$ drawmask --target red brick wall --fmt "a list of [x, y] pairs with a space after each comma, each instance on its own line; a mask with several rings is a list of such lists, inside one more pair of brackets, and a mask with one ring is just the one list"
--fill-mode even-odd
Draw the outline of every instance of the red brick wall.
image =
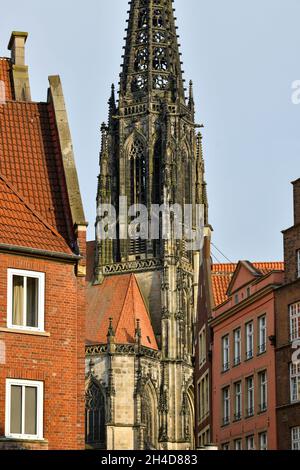
[[284, 248], [285, 270], [285, 282], [288, 283], [292, 282], [296, 280], [298, 275], [297, 268], [297, 250], [300, 250], [300, 228], [296, 226], [284, 232]]
[[[85, 284], [84, 277], [76, 277], [74, 264], [22, 257], [14, 255], [0, 254], [0, 328], [6, 328], [7, 278], [7, 269], [12, 268], [45, 272], [45, 331], [50, 334], [50, 338], [5, 332], [0, 332], [0, 341], [5, 342], [6, 356], [5, 363], [0, 365], [0, 449], [9, 445], [1, 439], [4, 434], [5, 412], [5, 378], [14, 378], [44, 381], [44, 438], [49, 449], [77, 449], [84, 448], [84, 364], [85, 316]], [[27, 443], [25, 447], [38, 448], [45, 448], [45, 444]], [[17, 446], [23, 448], [25, 444], [20, 442]]]
[[290, 395], [290, 375], [289, 370], [292, 359], [293, 350], [290, 340], [289, 306], [294, 303], [300, 301], [300, 279], [283, 287], [276, 292], [276, 336], [277, 340], [276, 359], [277, 405], [277, 423], [278, 445], [279, 450], [291, 450], [291, 427], [300, 426], [300, 404], [291, 404]]
[[294, 223], [295, 225], [300, 224], [300, 179], [299, 179], [293, 183], [294, 191]]

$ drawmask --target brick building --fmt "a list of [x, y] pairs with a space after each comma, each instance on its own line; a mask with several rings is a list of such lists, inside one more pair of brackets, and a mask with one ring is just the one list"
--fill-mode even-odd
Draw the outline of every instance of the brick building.
[[300, 338], [300, 178], [293, 183], [294, 191], [294, 225], [283, 232], [284, 242], [285, 275], [284, 284], [276, 293], [276, 316], [277, 320], [276, 337], [276, 368], [277, 390], [277, 416], [278, 448], [281, 450], [300, 450], [300, 369], [299, 360]]
[[85, 260], [86, 226], [79, 189], [66, 111], [59, 77], [49, 77], [48, 102], [38, 103], [31, 101], [28, 71], [25, 61], [25, 44], [28, 34], [14, 32], [9, 43], [12, 58], [0, 58], [1, 101], [0, 106], [0, 449], [84, 449], [84, 351], [85, 329]]
[[212, 385], [213, 417], [213, 440], [222, 450], [273, 450], [277, 449], [276, 432], [276, 411], [275, 366], [275, 290], [283, 283], [283, 263], [259, 263], [253, 264], [247, 261], [240, 261], [237, 266], [227, 290], [227, 300], [214, 309], [213, 318], [210, 324], [213, 330], [213, 372]]
[[214, 303], [212, 284], [212, 271], [213, 269], [211, 261], [210, 245], [211, 241], [211, 229], [207, 226], [204, 242], [199, 271], [199, 292], [197, 318], [195, 334], [196, 347], [195, 348], [195, 439], [197, 448], [203, 448], [211, 444], [212, 440], [212, 396], [211, 392], [212, 388], [212, 358], [211, 349], [212, 341], [211, 330], [209, 323]]

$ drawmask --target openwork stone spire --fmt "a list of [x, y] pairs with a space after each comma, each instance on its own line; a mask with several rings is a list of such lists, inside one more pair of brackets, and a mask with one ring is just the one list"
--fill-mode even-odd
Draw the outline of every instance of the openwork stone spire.
[[184, 103], [185, 97], [180, 58], [172, 0], [132, 0], [129, 17], [123, 67], [120, 84], [120, 98], [143, 101], [147, 98], [153, 98], [168, 94], [174, 103], [178, 98]]

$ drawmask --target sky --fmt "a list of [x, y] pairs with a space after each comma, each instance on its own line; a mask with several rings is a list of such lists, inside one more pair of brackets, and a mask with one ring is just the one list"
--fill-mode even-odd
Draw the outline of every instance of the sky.
[[[203, 139], [210, 208], [209, 217], [214, 230], [213, 243], [229, 260], [269, 261], [283, 259], [281, 231], [293, 224], [292, 189], [290, 182], [300, 177], [300, 106], [292, 103], [292, 83], [300, 78], [300, 0], [174, 0], [186, 80], [193, 79], [198, 123], [204, 124]], [[36, 101], [46, 101], [49, 75], [59, 74], [62, 80], [69, 118], [86, 217], [89, 222], [89, 240], [94, 236], [95, 207], [100, 143], [100, 124], [107, 120], [108, 108], [107, 103], [112, 82], [118, 83], [128, 8], [128, 0], [85, 0], [52, 0], [48, 3], [37, 0], [16, 0], [12, 3], [0, 1], [0, 56], [8, 56], [7, 45], [12, 30], [29, 31], [26, 47], [26, 61], [30, 68], [32, 98]], [[226, 259], [214, 248], [214, 257], [223, 263]]]

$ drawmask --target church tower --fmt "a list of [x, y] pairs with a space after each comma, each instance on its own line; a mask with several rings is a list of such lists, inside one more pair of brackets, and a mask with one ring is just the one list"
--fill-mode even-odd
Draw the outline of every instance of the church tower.
[[[159, 448], [172, 450], [192, 448], [194, 440], [194, 401], [193, 382], [194, 330], [197, 303], [200, 248], [190, 250], [188, 246], [191, 237], [186, 233], [187, 219], [183, 207], [188, 204], [191, 208], [190, 223], [195, 230], [199, 222], [197, 215], [197, 206], [204, 207], [204, 223], [207, 224], [207, 202], [201, 134], [196, 132], [194, 98], [192, 81], [190, 83], [187, 98], [185, 88], [172, 0], [131, 0], [127, 33], [117, 101], [113, 85], [109, 103], [109, 114], [108, 123], [102, 125], [102, 146], [100, 156], [100, 172], [97, 199], [96, 246], [94, 284], [102, 284], [107, 277], [128, 273], [134, 273], [151, 317], [151, 321], [161, 354], [160, 358], [160, 385], [158, 403], [158, 434]], [[150, 237], [154, 221], [153, 207], [162, 205], [182, 208], [181, 237], [175, 236], [178, 221], [172, 212], [170, 216], [169, 236], [165, 238], [161, 214], [156, 214], [158, 223], [158, 237]], [[103, 237], [103, 218], [109, 214], [101, 209], [110, 203], [116, 210], [117, 220], [114, 229], [117, 237]], [[133, 205], [144, 205], [148, 211], [139, 211], [138, 215], [144, 224], [138, 226], [134, 237], [127, 236], [134, 216], [123, 211], [125, 198], [129, 207]], [[140, 226], [147, 227], [146, 237]]]

